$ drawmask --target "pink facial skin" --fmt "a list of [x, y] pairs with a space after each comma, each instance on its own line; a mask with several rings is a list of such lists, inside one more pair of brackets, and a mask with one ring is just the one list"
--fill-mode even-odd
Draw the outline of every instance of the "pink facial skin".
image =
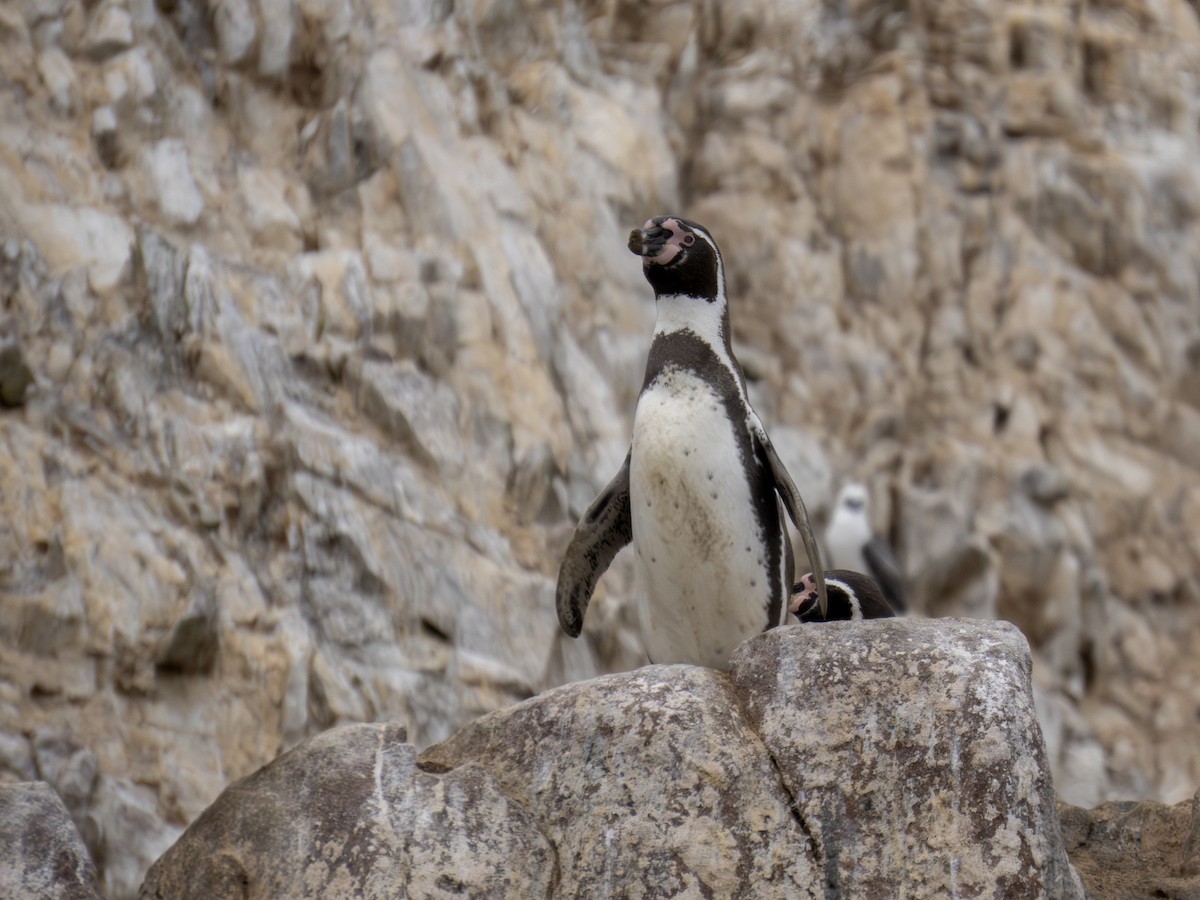
[[[632, 251], [643, 256], [643, 266], [660, 265], [664, 266], [673, 262], [683, 248], [691, 246], [695, 241], [695, 235], [688, 231], [676, 218], [666, 218], [657, 224], [654, 219], [646, 220], [642, 228], [632, 233], [629, 246]], [[655, 247], [660, 248], [656, 254], [652, 252]]]
[[788, 609], [794, 614], [798, 614], [802, 607], [809, 603], [815, 602], [816, 596], [816, 585], [811, 573], [806, 573], [797, 584], [798, 590], [790, 597]]

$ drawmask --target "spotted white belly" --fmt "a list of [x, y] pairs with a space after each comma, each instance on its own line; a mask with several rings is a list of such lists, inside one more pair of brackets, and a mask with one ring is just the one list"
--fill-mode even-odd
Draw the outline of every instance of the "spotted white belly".
[[740, 643], [766, 627], [771, 588], [762, 536], [732, 430], [721, 401], [707, 383], [686, 369], [665, 372], [641, 395], [635, 415], [630, 474], [630, 494], [633, 541], [641, 585], [640, 614], [643, 642], [654, 663], [689, 663], [727, 669], [729, 654]]

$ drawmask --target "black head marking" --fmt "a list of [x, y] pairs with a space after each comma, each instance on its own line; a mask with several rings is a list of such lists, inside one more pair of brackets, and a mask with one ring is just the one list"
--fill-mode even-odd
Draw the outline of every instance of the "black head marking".
[[643, 258], [644, 274], [657, 296], [674, 294], [700, 298], [712, 302], [723, 294], [723, 270], [720, 254], [715, 241], [706, 229], [695, 223], [677, 216], [658, 216], [647, 221], [642, 228], [632, 230], [628, 245], [630, 250]]
[[829, 606], [826, 617], [822, 617], [817, 607], [816, 592], [811, 573], [805, 575], [793, 588], [789, 608], [801, 622], [812, 622], [882, 618], [894, 617], [896, 610], [888, 603], [876, 582], [864, 574], [850, 570], [834, 569], [826, 572], [825, 581]]

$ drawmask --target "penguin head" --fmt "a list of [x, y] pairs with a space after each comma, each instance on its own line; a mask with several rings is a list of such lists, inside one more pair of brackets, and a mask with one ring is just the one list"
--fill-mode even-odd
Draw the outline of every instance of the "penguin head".
[[865, 512], [868, 498], [865, 486], [858, 483], [849, 483], [842, 487], [837, 497], [836, 506], [854, 512]]
[[722, 260], [715, 241], [706, 229], [699, 225], [677, 216], [658, 216], [647, 221], [641, 228], [631, 231], [628, 243], [630, 251], [642, 257], [644, 274], [657, 295], [679, 295], [715, 301], [724, 295]]
[[[811, 572], [805, 574], [792, 588], [789, 604], [789, 610], [802, 622], [823, 621], [819, 611], [817, 590], [814, 576]], [[835, 610], [832, 606], [833, 599], [829, 591], [829, 586], [827, 582], [827, 594], [831, 607], [828, 612], [828, 618], [836, 618]]]
[[802, 622], [813, 622], [843, 620], [854, 620], [894, 617], [895, 612], [885, 599], [877, 583], [867, 575], [852, 570], [834, 569], [825, 572], [825, 582], [828, 601], [827, 615], [822, 619], [818, 607], [815, 580], [812, 573], [806, 573], [792, 589], [789, 609]]

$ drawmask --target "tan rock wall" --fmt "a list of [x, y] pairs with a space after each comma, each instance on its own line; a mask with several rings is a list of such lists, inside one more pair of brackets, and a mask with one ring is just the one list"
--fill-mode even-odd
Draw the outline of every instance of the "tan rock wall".
[[[580, 643], [557, 638], [551, 583], [573, 521], [624, 456], [653, 308], [623, 235], [650, 214], [679, 210], [713, 228], [727, 256], [735, 331], [759, 407], [818, 518], [846, 477], [868, 481], [877, 523], [899, 547], [918, 610], [1011, 618], [1033, 641], [1042, 718], [1060, 793], [1077, 805], [1125, 797], [1187, 798], [1199, 783], [1200, 467], [1200, 143], [1196, 134], [1200, 30], [1189, 3], [1030, 4], [1001, 2], [555, 4], [249, 0], [23, 0], [0, 11], [0, 344], [18, 347], [35, 380], [21, 407], [0, 410], [0, 767], [6, 777], [65, 778], [40, 746], [92, 761], [63, 791], [115, 897], [136, 889], [136, 870], [229, 784], [309, 734], [341, 722], [400, 719], [421, 747], [477, 715], [562, 681], [638, 664], [627, 563], [607, 574]], [[150, 834], [136, 854], [119, 835]]]

